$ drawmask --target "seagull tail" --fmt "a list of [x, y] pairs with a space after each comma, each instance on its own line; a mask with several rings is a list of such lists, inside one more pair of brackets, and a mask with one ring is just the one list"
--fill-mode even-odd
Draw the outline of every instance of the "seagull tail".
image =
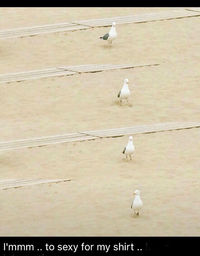
[[102, 35], [101, 37], [98, 38], [103, 39]]

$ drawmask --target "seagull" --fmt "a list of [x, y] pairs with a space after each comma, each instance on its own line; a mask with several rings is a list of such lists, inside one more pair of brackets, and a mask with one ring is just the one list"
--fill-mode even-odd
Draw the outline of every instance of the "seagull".
[[128, 155], [131, 161], [132, 159], [132, 155], [135, 149], [134, 145], [133, 144], [133, 137], [131, 136], [129, 136], [129, 140], [127, 145], [124, 149], [122, 153], [126, 155], [126, 159], [128, 159]]
[[104, 36], [100, 37], [100, 39], [107, 40], [109, 44], [112, 44], [112, 42], [117, 36], [116, 27], [115, 29], [116, 23], [114, 22], [113, 21], [112, 26], [109, 32], [110, 33], [105, 34]]
[[131, 94], [129, 89], [128, 84], [129, 80], [126, 78], [125, 80], [124, 78], [124, 83], [122, 89], [119, 91], [118, 95], [119, 101], [120, 99], [120, 105], [123, 101], [123, 99], [127, 101], [128, 104], [128, 98], [130, 95]]
[[139, 212], [141, 209], [143, 205], [143, 203], [140, 197], [140, 192], [139, 190], [135, 190], [134, 194], [135, 196], [133, 201], [131, 207], [134, 211], [134, 215], [135, 214], [139, 216]]

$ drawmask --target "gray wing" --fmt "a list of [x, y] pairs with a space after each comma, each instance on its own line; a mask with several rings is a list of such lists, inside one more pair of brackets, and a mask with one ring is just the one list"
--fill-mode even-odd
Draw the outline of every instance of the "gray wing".
[[118, 98], [119, 98], [121, 94], [121, 89], [118, 94]]
[[125, 147], [122, 153], [124, 154], [126, 150], [126, 147]]
[[105, 34], [102, 38], [103, 40], [107, 40], [109, 37], [109, 33]]

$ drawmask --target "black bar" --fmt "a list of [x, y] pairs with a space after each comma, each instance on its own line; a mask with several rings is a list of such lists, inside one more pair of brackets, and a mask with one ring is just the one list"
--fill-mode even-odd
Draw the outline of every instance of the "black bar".
[[174, 255], [172, 254], [180, 255], [183, 253], [188, 253], [188, 255], [200, 255], [200, 237], [1, 237], [1, 256], [19, 256], [23, 255], [30, 256], [41, 256], [52, 255], [56, 256], [63, 255], [122, 255], [124, 256], [129, 255]]
[[27, 1], [23, 0], [19, 1], [9, 1], [1, 0], [0, 7], [198, 7], [199, 5], [199, 1], [197, 0], [192, 0], [187, 2], [180, 0], [164, 0], [160, 1], [156, 0], [146, 1], [148, 0], [133, 1], [129, 0], [123, 1], [110, 0], [110, 1], [101, 0], [90, 1], [92, 0], [76, 1], [65, 1], [61, 0], [53, 1], [42, 1], [37, 0], [31, 1], [32, 0]]

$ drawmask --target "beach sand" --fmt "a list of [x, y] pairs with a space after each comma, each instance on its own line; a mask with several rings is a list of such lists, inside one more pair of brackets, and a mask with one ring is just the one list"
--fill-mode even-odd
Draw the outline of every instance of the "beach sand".
[[[122, 151], [127, 142], [127, 137], [108, 139], [99, 139], [94, 141], [69, 143], [29, 149], [24, 149], [1, 153], [1, 175], [2, 179], [14, 178], [18, 179], [41, 178], [69, 178], [72, 180], [64, 183], [38, 185], [16, 189], [2, 190], [0, 194], [1, 206], [0, 217], [2, 221], [0, 235], [69, 236], [171, 236], [194, 236], [199, 235], [200, 228], [199, 199], [200, 188], [199, 183], [200, 176], [199, 169], [200, 162], [199, 158], [200, 140], [199, 129], [186, 130], [133, 136], [136, 149], [134, 160], [127, 162], [124, 158]], [[134, 217], [131, 207], [134, 189], [140, 189], [144, 206], [139, 217]]]
[[[13, 140], [91, 130], [105, 129], [166, 122], [199, 122], [200, 111], [199, 62], [200, 53], [199, 38], [199, 16], [181, 19], [134, 24], [124, 24], [117, 27], [119, 36], [111, 48], [97, 38], [109, 30], [104, 27], [72, 32], [63, 32], [30, 37], [0, 40], [0, 74], [25, 71], [67, 65], [94, 64], [141, 64], [158, 63], [158, 66], [80, 74], [10, 83], [0, 84], [0, 125], [1, 141]], [[133, 136], [136, 149], [134, 160], [127, 162], [123, 159], [122, 151], [128, 140], [128, 136], [80, 142], [73, 142], [49, 146], [0, 152], [1, 179], [26, 179], [39, 178], [50, 179], [68, 178], [72, 180], [64, 183], [38, 185], [0, 191], [1, 212], [0, 236], [16, 235], [21, 236], [85, 236], [198, 236], [200, 232], [199, 197], [200, 188], [199, 169], [200, 133], [199, 128], [150, 134], [139, 134]], [[136, 13], [146, 13], [169, 10], [169, 8], [67, 8], [68, 16], [63, 8], [41, 8], [38, 12], [33, 8], [0, 8], [4, 18], [0, 22], [0, 29], [39, 25], [87, 19], [128, 15]], [[131, 91], [130, 104], [120, 107], [116, 100], [118, 92], [121, 88], [124, 78], [128, 78]], [[135, 218], [130, 207], [135, 189], [140, 189], [144, 205], [140, 216]]]

